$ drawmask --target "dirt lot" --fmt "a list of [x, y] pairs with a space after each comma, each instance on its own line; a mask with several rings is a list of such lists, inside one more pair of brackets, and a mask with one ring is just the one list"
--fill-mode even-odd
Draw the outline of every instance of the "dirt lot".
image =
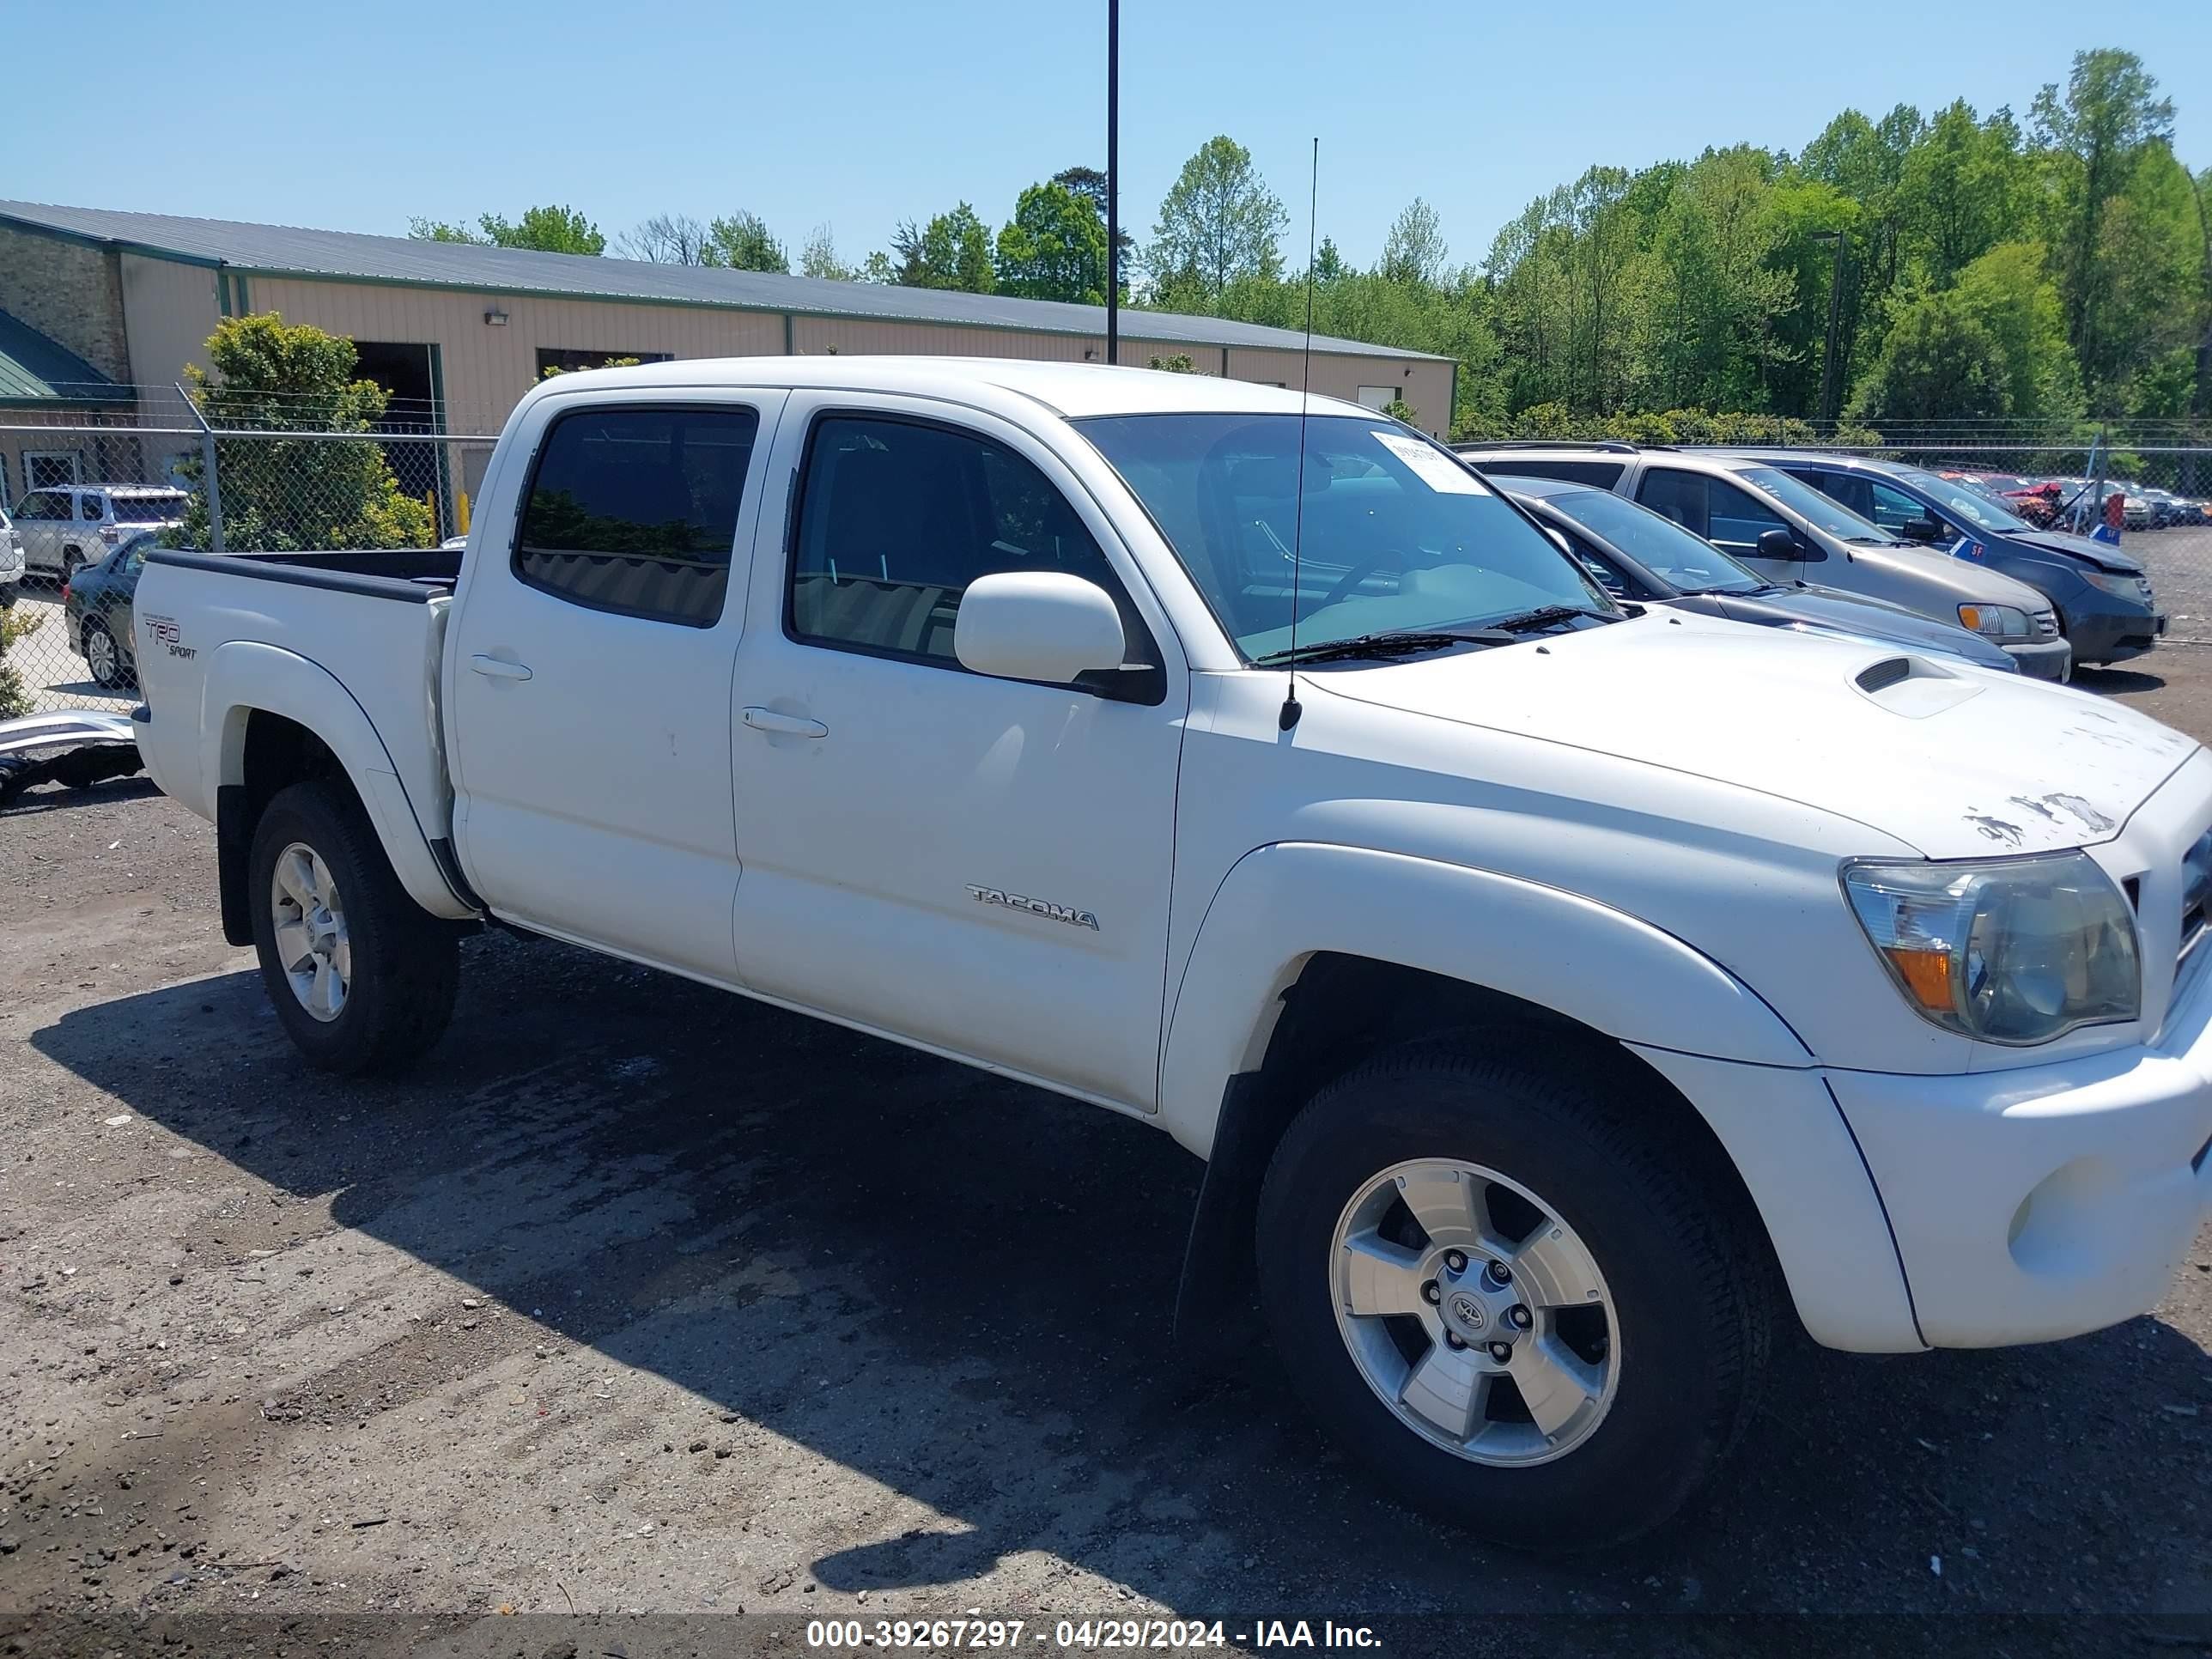
[[[332, 1084], [295, 1063], [250, 968], [216, 933], [211, 831], [141, 783], [27, 799], [0, 831], [0, 1651], [245, 1651], [660, 1652], [799, 1644], [805, 1617], [1184, 1615], [1249, 1634], [1258, 1617], [1389, 1620], [1389, 1651], [2151, 1651], [2212, 1634], [2212, 1237], [2202, 1240], [2156, 1316], [2060, 1346], [1871, 1360], [1785, 1350], [1767, 1413], [1713, 1503], [1630, 1555], [1552, 1564], [1484, 1549], [1376, 1500], [1331, 1458], [1258, 1353], [1231, 1376], [1201, 1376], [1181, 1364], [1165, 1323], [1198, 1167], [1162, 1136], [1084, 1107], [583, 953], [491, 935], [471, 942], [457, 1024], [425, 1066], [400, 1083]], [[2172, 647], [2146, 673], [2088, 676], [2094, 687], [2212, 738], [2212, 650]]]

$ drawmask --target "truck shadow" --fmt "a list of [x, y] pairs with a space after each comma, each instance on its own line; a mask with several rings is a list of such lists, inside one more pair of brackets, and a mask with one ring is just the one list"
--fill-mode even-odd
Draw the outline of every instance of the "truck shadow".
[[[1077, 1570], [1065, 1605], [1095, 1607], [1091, 1573], [1192, 1614], [1268, 1607], [1463, 1617], [1471, 1569], [1492, 1613], [1930, 1611], [1962, 1606], [2065, 1613], [2080, 1604], [2085, 1552], [2106, 1564], [2089, 1591], [2102, 1610], [2138, 1607], [2212, 1534], [2207, 1469], [2160, 1405], [2200, 1399], [2208, 1361], [2194, 1342], [2153, 1319], [2056, 1348], [1865, 1361], [1786, 1346], [1769, 1406], [1715, 1500], [1654, 1540], [1607, 1558], [1543, 1562], [1486, 1548], [1376, 1498], [1337, 1459], [1290, 1401], [1261, 1345], [1225, 1376], [1191, 1373], [1170, 1343], [1168, 1317], [1199, 1166], [1163, 1136], [1083, 1105], [586, 953], [489, 935], [466, 945], [463, 1002], [453, 1034], [405, 1079], [310, 1083], [246, 973], [76, 1009], [31, 1037], [35, 1048], [143, 1115], [292, 1194], [331, 1195], [332, 1216], [620, 1364], [657, 1374], [888, 1489], [877, 1538], [815, 1560], [819, 1582], [844, 1591], [961, 1585], [1017, 1552], [1050, 1552]], [[360, 1389], [374, 1356], [334, 1369], [331, 1386]]]

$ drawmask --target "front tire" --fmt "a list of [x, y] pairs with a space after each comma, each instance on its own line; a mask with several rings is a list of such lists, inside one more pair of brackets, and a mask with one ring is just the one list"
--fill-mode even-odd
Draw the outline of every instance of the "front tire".
[[1333, 1435], [1385, 1486], [1417, 1507], [1510, 1547], [1578, 1550], [1613, 1546], [1662, 1525], [1705, 1483], [1747, 1421], [1766, 1358], [1771, 1320], [1761, 1249], [1735, 1212], [1652, 1127], [1657, 1105], [1567, 1074], [1515, 1066], [1449, 1047], [1389, 1052], [1319, 1091], [1292, 1124], [1274, 1153], [1261, 1191], [1257, 1233], [1261, 1299], [1291, 1382]]
[[289, 787], [272, 798], [256, 827], [249, 858], [249, 892], [255, 941], [264, 984], [286, 1031], [312, 1065], [337, 1073], [359, 1074], [397, 1070], [431, 1047], [448, 1024], [458, 989], [458, 939], [454, 930], [424, 912], [402, 888], [358, 803], [341, 785], [313, 781]]

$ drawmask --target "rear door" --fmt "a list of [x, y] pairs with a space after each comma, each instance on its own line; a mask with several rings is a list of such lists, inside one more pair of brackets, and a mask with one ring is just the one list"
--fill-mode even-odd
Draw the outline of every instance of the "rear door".
[[526, 474], [512, 521], [480, 527], [467, 556], [489, 566], [471, 572], [447, 647], [457, 832], [471, 877], [497, 915], [544, 931], [726, 982], [735, 974], [730, 921], [738, 877], [731, 793], [730, 677], [744, 619], [745, 579], [781, 391], [710, 391], [645, 398], [611, 392], [546, 401], [522, 416]]
[[[734, 772], [743, 879], [738, 892], [737, 951], [747, 988], [1121, 1105], [1148, 1109], [1155, 1097], [1179, 758], [1188, 681], [1176, 640], [1102, 509], [1050, 447], [1021, 428], [964, 405], [823, 391], [793, 392], [779, 438], [772, 490], [796, 509], [778, 550], [763, 538], [737, 675]], [[1039, 568], [1095, 580], [1117, 600], [1132, 661], [1156, 665], [1137, 701], [970, 674], [952, 653], [962, 592], [985, 573]]]

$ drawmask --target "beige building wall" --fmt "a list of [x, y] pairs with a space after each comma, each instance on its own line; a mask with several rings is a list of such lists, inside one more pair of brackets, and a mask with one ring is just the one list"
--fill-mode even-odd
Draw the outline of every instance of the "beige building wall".
[[111, 380], [121, 383], [131, 380], [121, 285], [115, 254], [65, 238], [0, 225], [0, 309], [72, 351]]
[[[536, 350], [551, 349], [699, 357], [783, 354], [785, 323], [780, 315], [703, 307], [465, 292], [423, 288], [256, 276], [248, 278], [248, 306], [254, 312], [276, 311], [291, 323], [306, 323], [356, 339], [440, 346], [449, 430], [493, 433], [537, 380]], [[505, 313], [505, 325], [487, 324], [487, 312]]]
[[793, 344], [799, 355], [855, 355], [875, 354], [971, 356], [1063, 362], [1085, 362], [1086, 350], [1103, 354], [1102, 342], [1081, 336], [949, 325], [921, 322], [809, 317], [801, 315], [793, 318]]

